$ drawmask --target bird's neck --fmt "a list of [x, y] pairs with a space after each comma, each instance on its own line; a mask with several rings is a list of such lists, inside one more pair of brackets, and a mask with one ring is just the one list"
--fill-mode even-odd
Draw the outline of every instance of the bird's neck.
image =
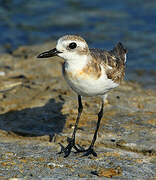
[[85, 55], [78, 55], [73, 58], [68, 60], [65, 60], [65, 65], [64, 63], [65, 67], [66, 72], [67, 71], [76, 72], [81, 70], [87, 65], [91, 58], [89, 57], [91, 56]]

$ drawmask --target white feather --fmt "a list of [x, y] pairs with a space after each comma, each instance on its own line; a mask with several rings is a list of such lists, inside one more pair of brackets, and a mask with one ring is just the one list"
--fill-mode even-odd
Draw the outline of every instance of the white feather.
[[[79, 94], [83, 96], [92, 96], [103, 95], [107, 93], [110, 90], [120, 85], [114, 82], [110, 79], [108, 79], [103, 67], [101, 65], [102, 73], [100, 77], [101, 78], [95, 79], [94, 78], [89, 76], [85, 78], [83, 77], [85, 76], [76, 76], [76, 78], [73, 78], [69, 76], [65, 76], [65, 78], [67, 82], [72, 89]], [[72, 67], [68, 66], [69, 67], [65, 67], [65, 69], [66, 71], [75, 72], [76, 74], [76, 69], [73, 70], [75, 71], [72, 71]], [[81, 70], [77, 68], [77, 70], [78, 70], [80, 71]]]
[[[101, 76], [97, 79], [94, 78], [94, 77], [87, 75], [85, 77], [83, 73], [82, 76], [79, 72], [87, 65], [88, 61], [90, 61], [92, 57], [87, 54], [85, 55], [79, 54], [76, 50], [75, 48], [75, 51], [69, 51], [67, 47], [68, 47], [71, 42], [76, 42], [76, 44], [82, 48], [87, 46], [88, 45], [84, 42], [77, 40], [65, 40], [59, 39], [56, 48], [57, 50], [62, 52], [62, 53], [57, 54], [64, 59], [65, 59], [64, 70], [66, 73], [63, 74], [65, 78], [65, 79], [71, 88], [78, 94], [84, 96], [91, 96], [98, 95], [102, 96], [106, 94], [109, 90], [114, 88], [118, 86], [118, 84], [109, 79], [108, 78], [106, 74], [103, 66], [101, 64], [101, 69], [102, 71]], [[110, 69], [113, 69], [111, 68], [113, 67], [109, 66]], [[72, 74], [73, 75], [68, 75], [68, 74]]]
[[127, 55], [125, 53], [125, 60], [124, 60], [126, 64]]

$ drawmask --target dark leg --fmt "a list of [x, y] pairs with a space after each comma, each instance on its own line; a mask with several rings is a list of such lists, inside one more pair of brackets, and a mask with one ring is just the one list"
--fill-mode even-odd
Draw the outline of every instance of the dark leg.
[[74, 130], [72, 135], [72, 139], [75, 141], [75, 136], [78, 126], [79, 120], [83, 109], [82, 100], [81, 102], [81, 97], [82, 96], [78, 95], [78, 114], [75, 125]]
[[83, 108], [81, 100], [81, 96], [79, 94], [78, 96], [78, 114], [75, 125], [74, 130], [72, 136], [72, 137], [67, 139], [68, 143], [67, 147], [63, 148], [62, 146], [62, 149], [60, 153], [64, 152], [65, 156], [64, 157], [70, 156], [68, 155], [71, 153], [71, 149], [73, 148], [78, 151], [80, 150], [76, 147], [75, 142], [75, 136], [78, 126], [79, 121]]
[[85, 152], [84, 156], [87, 156], [91, 154], [94, 156], [97, 156], [97, 154], [94, 150], [93, 148], [96, 140], [97, 138], [97, 133], [100, 125], [100, 121], [101, 121], [103, 114], [103, 110], [104, 102], [102, 99], [102, 103], [101, 108], [98, 114], [98, 119], [95, 132], [90, 146], [86, 151], [85, 149], [86, 153]]

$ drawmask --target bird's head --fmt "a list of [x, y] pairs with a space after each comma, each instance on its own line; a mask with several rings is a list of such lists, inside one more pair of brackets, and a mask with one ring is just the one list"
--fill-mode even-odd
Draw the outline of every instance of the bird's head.
[[56, 46], [57, 47], [53, 49], [42, 53], [37, 57], [40, 58], [47, 58], [55, 56], [58, 56], [64, 59], [65, 61], [76, 60], [80, 59], [80, 57], [85, 56], [89, 54], [89, 50], [88, 46], [86, 42], [82, 37], [73, 35], [67, 35], [58, 39]]

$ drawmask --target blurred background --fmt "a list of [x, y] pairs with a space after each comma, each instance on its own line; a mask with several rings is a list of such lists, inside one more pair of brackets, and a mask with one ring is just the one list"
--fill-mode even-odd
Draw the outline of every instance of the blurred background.
[[22, 45], [43, 44], [48, 41], [56, 41], [61, 36], [67, 34], [78, 34], [85, 38], [90, 47], [104, 48], [110, 50], [119, 40], [127, 47], [129, 52], [128, 54], [126, 80], [136, 80], [143, 84], [145, 88], [156, 88], [156, 26], [155, 22], [156, 16], [156, 0], [98, 0], [94, 1], [86, 0], [61, 0], [57, 1], [47, 0], [0, 0], [0, 52], [10, 52]]

